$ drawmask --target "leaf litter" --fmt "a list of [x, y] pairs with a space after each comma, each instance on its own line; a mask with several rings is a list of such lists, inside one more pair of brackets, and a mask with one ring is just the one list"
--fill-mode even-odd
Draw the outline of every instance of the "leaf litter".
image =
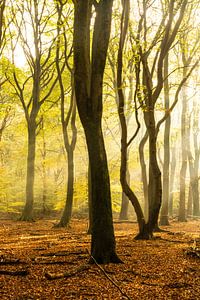
[[87, 220], [72, 220], [70, 228], [52, 228], [54, 221], [50, 220], [42, 220], [31, 223], [0, 220], [0, 299], [22, 300], [39, 299], [43, 300], [48, 299], [53, 300], [78, 299], [82, 300], [99, 299], [119, 300], [124, 299], [153, 299], [200, 299], [200, 262], [199, 258], [200, 242], [200, 222], [195, 220], [184, 223], [172, 222], [170, 226], [163, 228], [168, 231], [156, 233], [154, 240], [140, 241], [133, 240], [137, 230], [137, 223], [114, 223], [118, 255], [123, 260], [124, 264], [112, 264], [100, 266], [96, 263], [89, 265], [90, 237], [87, 233]]

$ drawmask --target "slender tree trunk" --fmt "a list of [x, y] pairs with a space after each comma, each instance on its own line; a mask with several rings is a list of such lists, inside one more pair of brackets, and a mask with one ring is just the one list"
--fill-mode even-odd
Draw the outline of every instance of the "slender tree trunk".
[[[187, 138], [186, 134], [187, 130], [186, 130], [187, 110], [187, 100], [186, 87], [184, 84], [182, 91], [183, 98], [182, 100], [182, 104], [181, 123], [181, 145], [182, 157], [182, 161], [180, 173], [180, 191], [179, 208], [179, 212], [178, 219], [181, 223], [186, 221], [186, 195], [185, 186], [187, 166]], [[186, 71], [184, 69], [183, 73], [183, 77], [185, 77], [185, 73]]]
[[175, 173], [176, 167], [176, 145], [174, 145], [171, 149], [171, 158], [172, 156], [171, 163], [171, 167], [170, 180], [169, 185], [170, 189], [169, 196], [169, 215], [172, 216], [173, 214], [173, 202], [174, 186]]
[[190, 183], [189, 188], [188, 196], [187, 209], [187, 216], [192, 216], [192, 210], [193, 202], [192, 204], [193, 200], [192, 193], [192, 188]]
[[3, 46], [3, 41], [5, 38], [4, 33], [5, 27], [4, 29], [5, 25], [4, 27], [5, 23], [4, 12], [6, 4], [6, 0], [1, 0], [0, 3], [0, 57], [1, 57]]
[[34, 173], [35, 165], [35, 159], [36, 139], [36, 126], [35, 121], [33, 121], [28, 124], [28, 145], [27, 166], [26, 187], [26, 201], [20, 220], [25, 221], [32, 221], [33, 219], [33, 211], [34, 191], [34, 183], [35, 171]]
[[[65, 205], [60, 221], [56, 226], [57, 227], [64, 227], [68, 226], [71, 219], [72, 213], [73, 201], [74, 179], [74, 153], [77, 137], [77, 129], [75, 124], [76, 120], [76, 103], [74, 95], [74, 86], [72, 82], [72, 93], [71, 97], [72, 105], [72, 110], [68, 112], [68, 117], [70, 118], [71, 116], [71, 125], [72, 133], [71, 144], [69, 141], [66, 123], [62, 117], [62, 119], [63, 135], [66, 153], [67, 153], [67, 175], [68, 173], [67, 182], [67, 191]], [[63, 101], [63, 106], [62, 115], [64, 115], [64, 103]]]
[[[161, 212], [160, 221], [160, 225], [169, 225], [168, 215], [169, 197], [169, 174], [170, 154], [170, 130], [171, 120], [170, 113], [169, 115], [165, 122], [164, 137], [164, 154], [163, 175], [163, 194]], [[169, 72], [168, 69], [168, 63], [169, 63], [168, 59], [168, 55], [167, 53], [164, 63], [164, 78], [166, 78], [164, 84], [164, 90], [165, 106], [165, 110], [169, 110], [170, 105], [169, 100], [169, 86], [168, 77], [167, 77]]]
[[74, 177], [74, 153], [73, 148], [72, 150], [70, 146], [67, 151], [67, 162], [68, 160], [67, 169], [68, 178], [67, 183], [67, 190], [65, 206], [63, 211], [62, 216], [58, 225], [56, 226], [60, 227], [64, 227], [68, 226], [69, 222], [71, 219], [72, 211], [73, 199], [73, 195]]
[[200, 214], [200, 205], [199, 200], [200, 202], [199, 195], [199, 166], [200, 154], [200, 150], [198, 144], [198, 134], [199, 128], [198, 124], [199, 118], [199, 107], [195, 100], [194, 99], [193, 105], [194, 109], [193, 128], [193, 134], [194, 152], [195, 152], [194, 157], [194, 183], [193, 181], [194, 186], [195, 196], [193, 199], [193, 215], [195, 216], [199, 216]]
[[[129, 200], [125, 193], [123, 191], [122, 193], [122, 199], [121, 208], [119, 216], [119, 220], [128, 220], [128, 214]], [[127, 180], [127, 184], [130, 185], [130, 173], [128, 169], [127, 171], [127, 176], [126, 174]]]
[[127, 196], [131, 202], [135, 210], [137, 218], [139, 230], [138, 236], [137, 234], [136, 239], [144, 238], [145, 239], [149, 239], [149, 234], [147, 230], [143, 213], [142, 209], [138, 200], [136, 196], [130, 187], [127, 181], [127, 167], [128, 153], [127, 130], [127, 126], [125, 112], [125, 102], [123, 88], [122, 72], [123, 68], [123, 53], [124, 43], [126, 36], [128, 26], [130, 7], [130, 1], [125, 1], [127, 2], [123, 2], [123, 8], [121, 20], [121, 28], [119, 45], [117, 63], [118, 63], [117, 74], [117, 78], [118, 96], [119, 100], [118, 107], [118, 114], [120, 122], [121, 128], [121, 157], [120, 176], [120, 180], [123, 191]]
[[149, 234], [152, 235], [155, 228], [157, 228], [159, 212], [161, 206], [162, 194], [161, 173], [158, 165], [157, 158], [157, 152], [156, 143], [157, 137], [155, 125], [155, 119], [153, 110], [152, 110], [148, 112], [148, 116], [149, 117], [145, 116], [145, 120], [148, 132], [149, 140], [149, 182], [148, 189], [149, 211], [149, 217], [148, 222], [149, 230]]
[[43, 135], [43, 142], [42, 159], [42, 175], [43, 185], [42, 202], [42, 212], [43, 214], [47, 213], [48, 209], [47, 211], [47, 206], [46, 202], [47, 198], [47, 179], [46, 162], [46, 144], [44, 138], [44, 132]]
[[146, 165], [144, 155], [144, 148], [148, 138], [148, 132], [146, 131], [143, 137], [140, 142], [139, 147], [139, 154], [141, 170], [142, 180], [143, 187], [144, 199], [144, 214], [146, 222], [148, 222], [149, 207], [148, 200], [148, 183], [147, 176]]

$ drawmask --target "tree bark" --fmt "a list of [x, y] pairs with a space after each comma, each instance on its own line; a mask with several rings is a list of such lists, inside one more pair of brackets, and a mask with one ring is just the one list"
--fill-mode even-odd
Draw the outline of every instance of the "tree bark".
[[100, 126], [94, 124], [93, 126], [85, 130], [88, 149], [91, 172], [92, 196], [92, 205], [91, 209], [92, 225], [92, 235], [91, 254], [99, 263], [114, 262], [119, 262], [117, 257], [115, 253], [115, 242], [113, 225], [112, 218], [111, 198], [110, 189], [109, 175], [108, 171], [107, 160], [104, 143], [102, 131]]
[[123, 2], [123, 8], [121, 20], [121, 28], [119, 44], [118, 53], [118, 57], [117, 61], [118, 65], [117, 70], [117, 77], [118, 97], [119, 101], [118, 106], [118, 114], [120, 122], [121, 128], [121, 157], [120, 176], [120, 180], [123, 191], [127, 196], [131, 202], [135, 210], [137, 218], [139, 228], [139, 232], [136, 237], [138, 240], [141, 236], [148, 239], [149, 235], [146, 230], [145, 221], [142, 209], [138, 200], [135, 194], [130, 187], [127, 181], [127, 169], [128, 151], [127, 130], [127, 126], [125, 114], [125, 102], [123, 88], [122, 74], [123, 68], [123, 53], [124, 43], [128, 27], [129, 15], [130, 5], [130, 1], [126, 1], [128, 2]]
[[194, 183], [193, 181], [195, 193], [195, 198], [193, 198], [193, 214], [194, 216], [198, 216], [200, 215], [199, 190], [199, 167], [200, 153], [200, 149], [198, 143], [198, 131], [199, 131], [198, 127], [199, 111], [199, 107], [195, 100], [194, 99], [193, 106], [194, 111], [193, 128], [193, 134], [194, 152]]
[[[125, 193], [123, 191], [122, 193], [122, 199], [121, 208], [119, 216], [119, 220], [128, 220], [128, 214], [129, 200]], [[130, 174], [128, 168], [127, 170], [127, 176], [126, 174], [127, 180], [127, 184], [130, 185]]]
[[[188, 148], [187, 141], [187, 131], [186, 126], [188, 109], [187, 111], [187, 99], [186, 86], [184, 85], [182, 89], [182, 102], [181, 123], [181, 154], [182, 160], [180, 174], [180, 189], [179, 208], [179, 212], [178, 219], [181, 223], [186, 221], [186, 197], [185, 186], [187, 166], [187, 146]], [[184, 78], [186, 74], [186, 70], [184, 68], [183, 72], [183, 76]]]
[[[164, 154], [163, 175], [163, 192], [162, 203], [160, 219], [160, 225], [169, 225], [168, 215], [169, 201], [169, 174], [170, 154], [170, 132], [171, 118], [170, 113], [169, 115], [165, 122], [164, 137]], [[168, 72], [169, 62], [169, 57], [167, 53], [164, 63], [164, 76], [165, 80], [164, 85], [164, 92], [165, 106], [165, 110], [169, 110], [170, 106], [169, 99], [169, 87], [168, 76], [167, 78], [169, 71]]]
[[90, 32], [91, 10], [91, 2], [88, 0], [84, 1], [74, 1], [75, 8], [74, 29], [74, 60], [75, 72], [74, 74], [77, 105], [79, 114], [85, 133], [89, 157], [89, 161], [91, 173], [91, 192], [92, 196], [91, 203], [92, 230], [91, 249], [91, 256], [99, 263], [121, 262], [116, 253], [115, 246], [114, 228], [113, 227], [111, 201], [110, 184], [107, 161], [101, 125], [102, 113], [102, 85], [109, 39], [110, 33], [113, 0], [103, 0], [95, 4], [96, 14], [94, 25], [92, 44], [92, 52], [90, 56]]
[[173, 214], [173, 201], [174, 185], [175, 174], [176, 166], [176, 146], [175, 143], [171, 149], [171, 157], [172, 157], [171, 161], [171, 165], [170, 180], [169, 185], [170, 189], [169, 196], [169, 215], [172, 216]]
[[36, 139], [36, 125], [34, 120], [28, 124], [28, 146], [27, 165], [26, 186], [26, 201], [20, 220], [25, 221], [32, 221], [33, 219], [33, 207], [34, 195], [34, 191], [35, 165], [35, 159]]
[[72, 213], [73, 199], [73, 195], [74, 177], [74, 153], [73, 149], [69, 148], [67, 152], [67, 172], [68, 176], [67, 183], [67, 190], [65, 206], [59, 223], [58, 223], [57, 227], [64, 227], [68, 226], [71, 219]]
[[145, 160], [144, 155], [144, 148], [148, 138], [148, 132], [146, 131], [143, 137], [140, 142], [139, 147], [139, 155], [141, 170], [143, 188], [144, 198], [144, 214], [146, 222], [148, 222], [149, 209], [148, 198], [148, 186], [147, 173]]
[[153, 235], [153, 230], [158, 227], [157, 226], [159, 213], [161, 205], [162, 194], [161, 173], [158, 165], [157, 158], [157, 149], [156, 145], [157, 135], [156, 131], [155, 122], [154, 109], [150, 107], [149, 111], [147, 116], [145, 111], [144, 113], [145, 117], [145, 121], [148, 132], [149, 140], [149, 181], [148, 190], [149, 212], [149, 217], [148, 221], [149, 233], [151, 235]]

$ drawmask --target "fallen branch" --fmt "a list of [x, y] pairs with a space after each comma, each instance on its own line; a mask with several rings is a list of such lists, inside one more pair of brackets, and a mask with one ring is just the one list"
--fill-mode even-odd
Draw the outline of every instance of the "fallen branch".
[[0, 261], [0, 265], [10, 265], [23, 264], [27, 264], [27, 262], [22, 261], [19, 259], [1, 259]]
[[64, 256], [75, 255], [86, 254], [86, 252], [82, 251], [74, 252], [60, 251], [62, 252], [58, 252], [52, 253], [53, 252], [48, 253], [44, 253], [40, 255], [42, 256], [50, 257], [57, 256]]
[[43, 264], [44, 265], [56, 265], [54, 264], [62, 265], [66, 264], [73, 265], [75, 264], [75, 262], [69, 261], [43, 261], [33, 260], [33, 264], [39, 265]]
[[25, 276], [29, 274], [29, 271], [27, 270], [22, 270], [12, 271], [4, 270], [0, 270], [0, 275], [4, 275], [19, 276]]
[[176, 283], [172, 283], [164, 285], [164, 287], [173, 288], [187, 288], [192, 287], [192, 285], [185, 282], [174, 282]]
[[[89, 254], [90, 256], [94, 262], [96, 266], [100, 269], [107, 278], [120, 292], [123, 296], [130, 300], [132, 299], [119, 287], [119, 286], [107, 273], [104, 269], [104, 268], [99, 265], [95, 259], [91, 254]], [[87, 252], [89, 253], [89, 251]]]
[[91, 267], [88, 265], [84, 265], [82, 266], [81, 266], [71, 271], [67, 272], [59, 273], [55, 273], [47, 272], [45, 273], [45, 277], [50, 280], [53, 280], [58, 279], [71, 277], [81, 272], [89, 269]]

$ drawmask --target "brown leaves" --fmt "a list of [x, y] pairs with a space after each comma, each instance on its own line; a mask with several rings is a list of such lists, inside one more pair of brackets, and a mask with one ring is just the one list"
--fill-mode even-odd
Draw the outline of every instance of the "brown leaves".
[[[115, 229], [117, 244], [117, 253], [125, 264], [111, 264], [102, 266], [104, 273], [96, 264], [88, 265], [89, 257], [88, 250], [91, 238], [86, 234], [87, 228], [86, 222], [76, 220], [72, 222], [71, 229], [52, 229], [52, 221], [44, 220], [31, 224], [8, 221], [0, 222], [0, 289], [0, 300], [9, 299], [81, 299], [85, 300], [94, 299], [127, 299], [125, 295], [134, 300], [151, 299], [166, 299], [198, 299], [200, 295], [199, 279], [200, 273], [199, 260], [185, 254], [185, 249], [194, 251], [200, 244], [193, 244], [200, 232], [200, 223], [196, 221], [184, 223], [174, 223], [168, 228], [170, 232], [158, 233], [156, 239], [145, 241], [135, 241], [134, 237], [137, 232], [137, 224], [129, 223], [115, 224]], [[48, 279], [59, 279], [53, 281]], [[118, 287], [114, 286], [113, 281]]]

